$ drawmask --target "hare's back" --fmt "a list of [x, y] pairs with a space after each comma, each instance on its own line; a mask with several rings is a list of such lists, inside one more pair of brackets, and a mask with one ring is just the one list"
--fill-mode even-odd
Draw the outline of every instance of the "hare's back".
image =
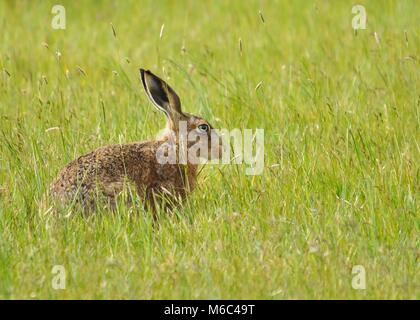
[[[105, 146], [85, 155], [81, 156], [64, 167], [51, 187], [52, 194], [62, 199], [74, 196], [76, 192], [82, 195], [94, 189], [98, 184], [109, 190], [111, 185], [114, 188], [122, 188], [124, 180], [128, 179], [134, 182], [141, 181], [147, 182], [148, 178], [153, 170], [154, 146], [152, 142], [143, 142], [130, 144]], [[117, 189], [112, 191], [118, 192]]]

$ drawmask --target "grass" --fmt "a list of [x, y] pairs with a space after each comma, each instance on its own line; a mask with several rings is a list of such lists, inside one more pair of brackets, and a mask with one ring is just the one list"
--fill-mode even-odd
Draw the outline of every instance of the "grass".
[[[420, 41], [419, 36], [420, 6], [418, 1], [361, 1], [367, 12], [367, 30], [352, 30], [352, 1], [297, 1], [189, 1], [183, 4], [170, 1], [61, 1], [66, 9], [66, 30], [51, 29], [53, 1], [1, 1], [0, 8], [0, 299], [208, 298], [321, 299], [419, 299], [419, 209]], [[122, 205], [116, 215], [103, 211], [87, 218], [74, 212], [68, 216], [43, 215], [38, 206], [43, 194], [60, 169], [71, 160], [102, 145], [153, 138], [164, 125], [164, 117], [149, 104], [138, 79], [138, 67], [149, 68], [169, 81], [180, 95], [185, 110], [203, 115], [217, 128], [263, 128], [265, 132], [265, 164], [262, 176], [245, 176], [245, 165], [205, 166], [199, 178], [199, 186], [175, 216], [162, 216], [155, 228], [148, 214], [136, 214]], [[66, 270], [66, 290], [54, 290], [51, 286], [53, 265], [63, 265]], [[366, 290], [352, 289], [352, 267], [361, 264], [366, 269]]]

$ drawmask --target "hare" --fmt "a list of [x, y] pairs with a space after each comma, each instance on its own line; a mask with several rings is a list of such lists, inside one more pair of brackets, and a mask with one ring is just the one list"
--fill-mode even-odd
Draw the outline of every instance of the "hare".
[[[50, 187], [50, 193], [54, 200], [62, 204], [78, 203], [84, 209], [91, 211], [97, 207], [98, 201], [104, 201], [106, 205], [115, 206], [116, 197], [124, 191], [127, 186], [136, 192], [146, 207], [155, 211], [157, 204], [165, 198], [164, 208], [171, 208], [185, 198], [188, 192], [192, 191], [196, 183], [198, 162], [191, 161], [189, 156], [183, 161], [177, 152], [181, 150], [181, 126], [185, 127], [188, 134], [193, 133], [198, 137], [200, 150], [210, 151], [211, 159], [219, 158], [222, 150], [221, 140], [209, 122], [202, 118], [182, 111], [180, 99], [173, 89], [164, 81], [148, 70], [140, 69], [140, 78], [147, 95], [156, 108], [165, 113], [167, 120], [167, 125], [163, 135], [158, 139], [119, 145], [111, 145], [102, 147], [78, 158], [64, 167]], [[172, 162], [162, 162], [162, 156], [175, 151], [176, 157], [172, 157]], [[191, 147], [194, 141], [186, 141], [187, 149]], [[125, 201], [131, 202], [132, 198]]]

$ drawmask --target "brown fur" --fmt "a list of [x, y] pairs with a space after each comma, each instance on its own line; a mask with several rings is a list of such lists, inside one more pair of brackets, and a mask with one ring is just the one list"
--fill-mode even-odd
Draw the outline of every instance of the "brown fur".
[[63, 202], [74, 201], [81, 204], [88, 209], [94, 209], [99, 192], [99, 196], [105, 196], [107, 202], [112, 206], [114, 205], [115, 197], [121, 193], [127, 185], [134, 185], [138, 195], [154, 206], [153, 196], [165, 195], [169, 197], [168, 201], [176, 202], [185, 197], [188, 191], [192, 191], [196, 181], [197, 165], [165, 164], [156, 163], [155, 154], [156, 150], [165, 140], [160, 141], [150, 141], [119, 145], [113, 145], [100, 148], [69, 163], [61, 172], [51, 187], [52, 194]]
[[[188, 130], [194, 130], [199, 125], [207, 122], [202, 118], [188, 114], [182, 113], [178, 97], [168, 85], [148, 71], [143, 71], [142, 76], [154, 78], [142, 80], [147, 91], [148, 82], [152, 86], [158, 81], [165, 91], [157, 91], [166, 99], [171, 102], [157, 106], [168, 114], [168, 132], [160, 139], [120, 145], [113, 145], [102, 147], [94, 151], [82, 156], [66, 165], [51, 186], [50, 190], [54, 198], [62, 204], [78, 203], [86, 210], [94, 210], [98, 201], [102, 201], [112, 207], [115, 205], [116, 197], [128, 187], [132, 186], [148, 208], [155, 209], [157, 198], [164, 197], [168, 203], [175, 204], [186, 197], [187, 193], [193, 189], [196, 183], [197, 165], [193, 164], [159, 164], [156, 158], [156, 151], [164, 143], [172, 139], [171, 132], [178, 134], [176, 121], [180, 119], [186, 120], [188, 124]], [[159, 98], [152, 95], [151, 99], [156, 105], [155, 99]], [[169, 93], [169, 97], [164, 95]]]

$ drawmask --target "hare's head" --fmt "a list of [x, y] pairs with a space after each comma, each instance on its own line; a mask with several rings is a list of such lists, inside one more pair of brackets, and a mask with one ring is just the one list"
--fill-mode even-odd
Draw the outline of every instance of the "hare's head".
[[189, 159], [192, 152], [197, 156], [209, 160], [221, 158], [222, 154], [222, 141], [216, 131], [208, 121], [199, 116], [183, 112], [181, 108], [181, 102], [178, 96], [172, 88], [164, 81], [148, 70], [140, 69], [141, 80], [145, 90], [150, 100], [157, 109], [165, 113], [167, 120], [167, 130], [164, 139], [171, 139], [175, 138], [177, 143], [181, 140], [186, 141], [188, 148]]

